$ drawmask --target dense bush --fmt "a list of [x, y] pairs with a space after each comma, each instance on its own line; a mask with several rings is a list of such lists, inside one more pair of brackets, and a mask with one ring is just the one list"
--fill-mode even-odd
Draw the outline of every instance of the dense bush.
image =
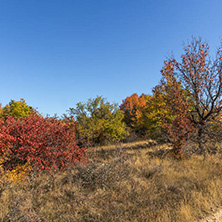
[[5, 170], [12, 170], [19, 166], [21, 166], [28, 163], [32, 169], [41, 170], [60, 169], [68, 165], [73, 164], [77, 161], [82, 159], [84, 153], [84, 149], [80, 149], [76, 144], [75, 129], [76, 131], [76, 123], [71, 119], [66, 118], [62, 120], [59, 120], [55, 117], [47, 117], [45, 118], [36, 114], [31, 114], [29, 116], [17, 119], [10, 115], [5, 121], [0, 120], [0, 146], [1, 164]]

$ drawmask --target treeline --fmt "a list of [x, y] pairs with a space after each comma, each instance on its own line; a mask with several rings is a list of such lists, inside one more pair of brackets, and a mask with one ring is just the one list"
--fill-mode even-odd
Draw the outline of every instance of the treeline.
[[181, 63], [174, 58], [170, 58], [164, 62], [164, 65], [161, 71], [162, 77], [160, 84], [154, 87], [151, 95], [145, 94], [139, 95], [133, 94], [124, 99], [120, 105], [109, 103], [103, 96], [98, 96], [87, 101], [77, 103], [75, 107], [69, 109], [68, 114], [64, 114], [63, 118], [51, 117], [43, 117], [23, 100], [17, 101], [12, 100], [10, 103], [0, 109], [0, 146], [1, 164], [4, 169], [13, 169], [19, 165], [23, 165], [27, 163], [31, 164], [32, 168], [44, 170], [62, 168], [83, 158], [84, 151], [84, 147], [101, 145], [142, 138], [150, 138], [164, 142], [171, 142], [172, 146], [172, 152], [177, 158], [181, 158], [185, 154], [188, 144], [193, 143], [199, 146], [192, 151], [194, 151], [205, 155], [209, 147], [215, 144], [221, 137], [222, 83], [222, 47], [218, 48], [214, 61], [209, 55], [209, 45], [200, 39], [193, 38], [184, 49], [184, 53], [181, 57]]
[[78, 124], [78, 129], [77, 134], [80, 141], [88, 146], [104, 145], [121, 141], [126, 141], [151, 138], [158, 140], [164, 141], [163, 132], [165, 131], [162, 123], [163, 115], [169, 116], [168, 115], [163, 103], [165, 102], [162, 92], [160, 92], [158, 87], [156, 87], [152, 95], [147, 95], [143, 94], [139, 96], [135, 93], [123, 100], [120, 106], [111, 103], [101, 96], [91, 99], [84, 103], [81, 102], [77, 104], [75, 108], [70, 108], [68, 116], [73, 115]]
[[[163, 125], [163, 116], [169, 116], [169, 114], [165, 108], [167, 104], [164, 98], [163, 92], [161, 92], [158, 85], [153, 91], [152, 95], [143, 94], [139, 96], [135, 93], [123, 100], [121, 105], [113, 104], [107, 101], [108, 100], [101, 96], [89, 99], [85, 102], [78, 102], [74, 108], [69, 108], [68, 114], [64, 114], [62, 118], [57, 118], [58, 121], [73, 117], [73, 121], [76, 121], [77, 126], [75, 130], [76, 138], [78, 145], [86, 147], [93, 146], [112, 144], [117, 142], [150, 138], [162, 141], [165, 141], [163, 136], [165, 131]], [[40, 116], [43, 118], [39, 112], [27, 104], [21, 97], [20, 101], [11, 100], [11, 102], [4, 107], [0, 108], [0, 116], [1, 120], [6, 121], [10, 116], [20, 121], [25, 117]]]

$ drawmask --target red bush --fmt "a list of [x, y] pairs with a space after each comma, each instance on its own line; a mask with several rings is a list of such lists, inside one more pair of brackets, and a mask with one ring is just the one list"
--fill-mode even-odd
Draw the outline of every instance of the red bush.
[[84, 149], [80, 148], [76, 145], [76, 139], [75, 135], [76, 123], [72, 120], [67, 118], [63, 120], [59, 120], [55, 117], [47, 117], [45, 118], [37, 114], [33, 114], [18, 120], [10, 116], [4, 121], [0, 120], [0, 153], [2, 161], [2, 165], [5, 170], [11, 170], [19, 165], [23, 165], [28, 162], [34, 170], [43, 170], [60, 169], [66, 166], [71, 165], [82, 159], [85, 151]]

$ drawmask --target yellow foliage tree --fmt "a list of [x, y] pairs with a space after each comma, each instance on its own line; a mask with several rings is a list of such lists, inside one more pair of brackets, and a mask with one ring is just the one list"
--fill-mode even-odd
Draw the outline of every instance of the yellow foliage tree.
[[11, 100], [5, 107], [3, 107], [1, 112], [0, 113], [1, 117], [3, 117], [5, 119], [9, 115], [13, 116], [17, 118], [21, 118], [29, 115], [34, 112], [34, 110], [30, 105], [29, 107], [23, 98], [21, 98], [20, 101]]

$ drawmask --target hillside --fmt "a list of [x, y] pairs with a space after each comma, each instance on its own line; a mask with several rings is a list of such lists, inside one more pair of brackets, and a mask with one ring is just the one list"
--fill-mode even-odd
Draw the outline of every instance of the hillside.
[[222, 176], [221, 172], [222, 164], [222, 154], [218, 153], [215, 155], [209, 156], [204, 160], [202, 156], [194, 155], [189, 158], [181, 160], [176, 160], [171, 155], [167, 155], [165, 151], [169, 148], [167, 145], [155, 145], [145, 142], [144, 144], [140, 142], [141, 147], [137, 144], [132, 144], [123, 146], [119, 145], [115, 147], [92, 148], [88, 152], [88, 159], [87, 163], [79, 164], [53, 174], [49, 174], [43, 173], [25, 177], [20, 182], [14, 183], [10, 183], [6, 181], [2, 181], [0, 189], [0, 221], [7, 221], [123, 221], [158, 221], [166, 222], [175, 221], [186, 222], [199, 221], [208, 215], [212, 214], [212, 210], [222, 205]]

